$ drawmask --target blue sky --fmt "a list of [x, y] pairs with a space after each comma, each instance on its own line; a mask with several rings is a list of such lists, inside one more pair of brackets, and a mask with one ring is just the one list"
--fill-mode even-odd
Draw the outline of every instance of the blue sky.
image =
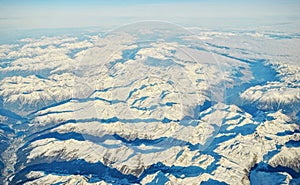
[[250, 21], [249, 24], [253, 22], [286, 21], [299, 19], [300, 0], [254, 0], [250, 1], [226, 0], [156, 0], [149, 1], [145, 0], [108, 0], [104, 1], [88, 0], [84, 1], [68, 0], [29, 0], [25, 1], [19, 0], [0, 0], [0, 28], [15, 28], [20, 29], [43, 28], [83, 27], [94, 26], [114, 26], [120, 24], [124, 24], [135, 21], [148, 20], [160, 20], [174, 22], [180, 24], [198, 25], [204, 22], [209, 22], [213, 24], [225, 23], [232, 24], [232, 22], [241, 22]]
[[[1, 4], [12, 5], [12, 4], [19, 5], [55, 5], [53, 6], [62, 5], [69, 5], [67, 6], [73, 5], [77, 6], [78, 5], [84, 5], [88, 4], [97, 5], [111, 5], [115, 6], [133, 4], [140, 4], [159, 3], [164, 3], [169, 2], [167, 3], [182, 2], [199, 2], [199, 0], [185, 0], [187, 1], [179, 0], [24, 0], [0, 0]], [[204, 1], [208, 1], [206, 0], [201, 0]]]

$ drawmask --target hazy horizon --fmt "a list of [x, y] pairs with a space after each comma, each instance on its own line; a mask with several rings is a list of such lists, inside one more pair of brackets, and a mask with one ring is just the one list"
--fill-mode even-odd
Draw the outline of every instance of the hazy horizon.
[[190, 0], [183, 2], [178, 0], [174, 1], [167, 0], [159, 1], [158, 0], [150, 1], [143, 0], [141, 1], [134, 0], [124, 1], [119, 0], [113, 1], [98, 1], [92, 0], [84, 1], [72, 1], [66, 0], [60, 1], [56, 0], [52, 1], [39, 1], [35, 0], [23, 1], [6, 1], [0, 1], [0, 29], [20, 29], [65, 28], [96, 27], [102, 26], [112, 27], [138, 21], [147, 20], [155, 20], [168, 21], [186, 26], [228, 26], [263, 25], [267, 23], [288, 23], [293, 21], [297, 22], [300, 16], [299, 9], [300, 2], [293, 0], [284, 1], [280, 0], [273, 1], [267, 0], [260, 1], [256, 0], [252, 1], [243, 1], [231, 0], [227, 1], [205, 0], [200, 1]]

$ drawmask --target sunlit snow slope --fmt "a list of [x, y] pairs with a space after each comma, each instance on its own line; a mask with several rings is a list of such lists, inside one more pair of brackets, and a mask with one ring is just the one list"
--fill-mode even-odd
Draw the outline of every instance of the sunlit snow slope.
[[104, 34], [93, 33], [68, 36], [25, 38], [16, 43], [0, 45], [0, 95], [1, 99], [0, 120], [1, 181], [5, 184], [300, 184], [300, 132], [299, 128], [300, 114], [300, 83], [299, 34], [265, 31], [212, 31], [193, 28], [188, 30], [172, 25], [156, 24], [152, 25], [139, 23]]

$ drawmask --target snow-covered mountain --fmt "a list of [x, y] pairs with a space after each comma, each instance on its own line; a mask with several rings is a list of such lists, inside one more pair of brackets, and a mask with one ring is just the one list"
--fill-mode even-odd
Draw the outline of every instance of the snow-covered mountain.
[[96, 34], [34, 38], [24, 38], [17, 43], [0, 45], [0, 79], [1, 113], [0, 136], [2, 183], [7, 184], [300, 184], [300, 160], [300, 131], [299, 127], [300, 115], [299, 36], [292, 34], [283, 38], [282, 33], [263, 31], [215, 31], [192, 28], [184, 29], [174, 25], [154, 22], [155, 23], [139, 23], [121, 28], [104, 35]]

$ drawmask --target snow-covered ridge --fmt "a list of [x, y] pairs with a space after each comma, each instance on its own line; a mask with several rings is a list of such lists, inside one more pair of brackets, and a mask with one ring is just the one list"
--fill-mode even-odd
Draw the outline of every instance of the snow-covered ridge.
[[[275, 33], [206, 31], [197, 33], [197, 39], [192, 35], [181, 35], [172, 40], [171, 36], [164, 39], [143, 40], [143, 36], [153, 32], [144, 29], [141, 33], [126, 33], [121, 30], [104, 36], [66, 37], [43, 37], [39, 39], [23, 39], [17, 45], [1, 45], [0, 91], [1, 103], [1, 141], [5, 144], [2, 155], [3, 169], [7, 175], [3, 181], [9, 184], [53, 184], [58, 183], [73, 184], [77, 183], [88, 184], [226, 184], [295, 183], [299, 182], [299, 150], [300, 130], [297, 115], [299, 118], [299, 59], [297, 54], [298, 38], [278, 39]], [[17, 132], [8, 136], [7, 126]], [[14, 154], [11, 160], [7, 162], [7, 155]], [[13, 116], [14, 121], [7, 122]]]
[[38, 76], [32, 75], [25, 77], [19, 76], [7, 77], [2, 80], [0, 84], [1, 88], [0, 93], [3, 99], [4, 108], [9, 109], [12, 111], [25, 115], [40, 108], [45, 107], [58, 102], [72, 98], [72, 93], [74, 86], [74, 75], [69, 73], [65, 73], [60, 75], [54, 74], [47, 78], [43, 78]]

